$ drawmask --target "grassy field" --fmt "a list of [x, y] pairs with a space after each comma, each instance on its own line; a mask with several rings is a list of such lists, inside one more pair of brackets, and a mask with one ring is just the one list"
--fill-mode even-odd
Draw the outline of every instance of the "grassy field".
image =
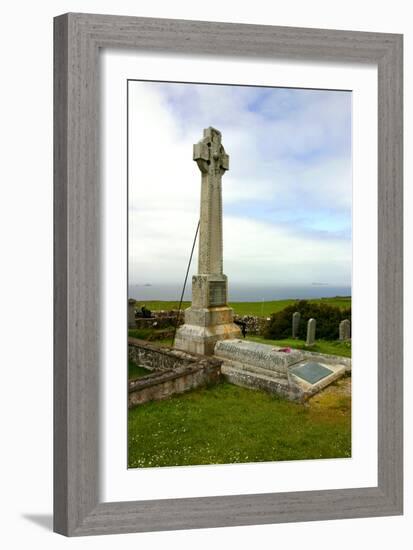
[[143, 340], [145, 340], [154, 332], [154, 328], [147, 328], [143, 329], [128, 329], [128, 336], [131, 337]]
[[246, 339], [270, 345], [285, 347], [289, 347], [297, 349], [303, 349], [310, 351], [331, 355], [335, 355], [345, 357], [351, 357], [351, 342], [316, 340], [315, 344], [309, 348], [305, 345], [305, 340], [288, 339], [276, 340], [266, 339], [259, 336], [249, 335]]
[[137, 365], [133, 362], [132, 361], [128, 361], [128, 379], [133, 379], [142, 377], [147, 375], [151, 372], [147, 369]]
[[[259, 302], [231, 302], [230, 305], [238, 315], [253, 315], [266, 317], [281, 310], [297, 301], [296, 299], [288, 299], [284, 300], [279, 300]], [[351, 307], [351, 297], [335, 297], [331, 298], [310, 299], [309, 302], [320, 303], [324, 303], [344, 309]], [[145, 301], [145, 305], [150, 311], [178, 309], [179, 305], [179, 301]], [[190, 306], [190, 302], [182, 302], [182, 310]]]
[[226, 383], [211, 388], [196, 390], [161, 401], [147, 403], [128, 411], [128, 464], [129, 468], [142, 467], [237, 463], [347, 457], [351, 457], [351, 415], [350, 378], [344, 378], [313, 398], [305, 405], [289, 402], [263, 392], [246, 389]]
[[[166, 332], [165, 329], [157, 329], [149, 328], [147, 329], [128, 329], [128, 336], [134, 338], [144, 340], [148, 340], [156, 344], [168, 346], [172, 346], [172, 337], [161, 337], [159, 336]], [[156, 338], [153, 338], [154, 333], [156, 334]], [[171, 326], [171, 331], [173, 328]]]
[[[130, 468], [145, 467], [237, 463], [347, 457], [351, 456], [351, 415], [350, 378], [345, 378], [335, 383], [304, 405], [290, 402], [264, 392], [245, 389], [225, 382], [212, 388], [196, 390], [161, 401], [147, 403], [128, 411], [128, 464]], [[240, 302], [230, 304], [236, 312], [243, 315], [269, 315], [291, 304], [295, 300], [282, 300], [263, 303], [257, 302]], [[351, 343], [344, 342], [317, 340], [311, 351], [351, 357]], [[269, 340], [256, 336], [246, 336], [251, 340], [268, 344], [303, 349], [306, 342], [299, 340]], [[146, 302], [146, 307], [153, 310], [178, 308], [178, 302]], [[333, 298], [313, 301], [325, 301], [343, 308], [351, 306], [351, 298]], [[129, 379], [148, 374], [147, 370], [129, 363]], [[129, 336], [146, 339], [154, 329], [130, 329]], [[171, 345], [169, 338], [156, 343]]]
[[[304, 349], [311, 351], [332, 355], [336, 355], [346, 357], [351, 357], [351, 342], [332, 341], [322, 340], [316, 340], [315, 345], [310, 348], [306, 348], [304, 340], [289, 339], [277, 340], [266, 339], [260, 336], [251, 335], [247, 335], [245, 339], [271, 345], [285, 347], [289, 347], [297, 349]], [[153, 331], [155, 329], [129, 329], [128, 334], [129, 336], [140, 339], [147, 339]], [[171, 346], [173, 342], [171, 338], [155, 339], [156, 344]]]

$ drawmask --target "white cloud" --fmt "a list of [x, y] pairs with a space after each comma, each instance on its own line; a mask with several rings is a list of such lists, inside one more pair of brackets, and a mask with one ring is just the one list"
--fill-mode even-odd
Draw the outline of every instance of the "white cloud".
[[[323, 103], [317, 95], [308, 105], [299, 105], [291, 120], [279, 120], [245, 109], [254, 96], [255, 90], [245, 89], [240, 93], [230, 87], [212, 86], [198, 86], [174, 85], [173, 102], [169, 101], [163, 84], [134, 82], [130, 85], [129, 247], [129, 283], [182, 281], [199, 214], [200, 188], [200, 173], [192, 158], [192, 144], [201, 139], [203, 128], [216, 125], [223, 133], [223, 142], [230, 156], [230, 170], [223, 179], [224, 225], [224, 264], [227, 275], [236, 283], [277, 284], [308, 284], [319, 281], [345, 285], [350, 282], [351, 260], [351, 243], [327, 234], [322, 239], [296, 230], [287, 222], [303, 215], [303, 208], [309, 217], [323, 209], [350, 216], [351, 198], [351, 165], [349, 156], [333, 152], [325, 158], [313, 158], [308, 162], [300, 156], [327, 143], [332, 146], [343, 139], [340, 118], [345, 112], [338, 98]], [[264, 220], [257, 203], [265, 208], [282, 209], [283, 219]], [[276, 114], [276, 107], [268, 99], [267, 112]], [[196, 254], [192, 266], [196, 270]]]
[[316, 240], [298, 236], [282, 226], [232, 217], [224, 217], [224, 270], [233, 283], [245, 283], [261, 285], [277, 284], [300, 285], [310, 285], [314, 282], [332, 282], [336, 285], [345, 286], [351, 278], [351, 244], [338, 239]]

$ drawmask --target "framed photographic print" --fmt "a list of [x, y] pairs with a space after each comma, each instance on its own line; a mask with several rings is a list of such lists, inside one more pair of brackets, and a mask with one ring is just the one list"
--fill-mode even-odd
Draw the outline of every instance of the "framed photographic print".
[[399, 35], [66, 13], [55, 19], [55, 531], [69, 536], [402, 514], [402, 39]]

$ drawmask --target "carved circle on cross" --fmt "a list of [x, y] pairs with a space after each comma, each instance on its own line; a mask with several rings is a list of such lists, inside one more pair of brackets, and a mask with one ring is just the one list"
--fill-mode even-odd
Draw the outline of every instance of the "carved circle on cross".
[[221, 133], [217, 130], [211, 127], [204, 130], [204, 136], [201, 141], [194, 145], [193, 160], [195, 160], [201, 172], [206, 173], [223, 175], [229, 167], [229, 158], [225, 151], [225, 150], [221, 143]]

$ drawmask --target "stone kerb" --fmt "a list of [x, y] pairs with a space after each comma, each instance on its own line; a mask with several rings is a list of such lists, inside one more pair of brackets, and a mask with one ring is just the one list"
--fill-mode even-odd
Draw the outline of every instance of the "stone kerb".
[[157, 345], [154, 343], [130, 337], [128, 340], [128, 356], [131, 361], [152, 371], [160, 371], [172, 369], [185, 365], [188, 365], [200, 360], [204, 356], [197, 356], [188, 352], [175, 349], [175, 348]]
[[137, 364], [146, 368], [151, 372], [146, 376], [128, 381], [128, 407], [130, 408], [148, 401], [164, 399], [172, 395], [177, 394], [200, 387], [219, 383], [221, 379], [221, 367], [222, 361], [214, 357], [207, 357], [180, 351], [173, 348], [164, 348], [138, 339], [128, 338], [128, 345], [129, 358]]

